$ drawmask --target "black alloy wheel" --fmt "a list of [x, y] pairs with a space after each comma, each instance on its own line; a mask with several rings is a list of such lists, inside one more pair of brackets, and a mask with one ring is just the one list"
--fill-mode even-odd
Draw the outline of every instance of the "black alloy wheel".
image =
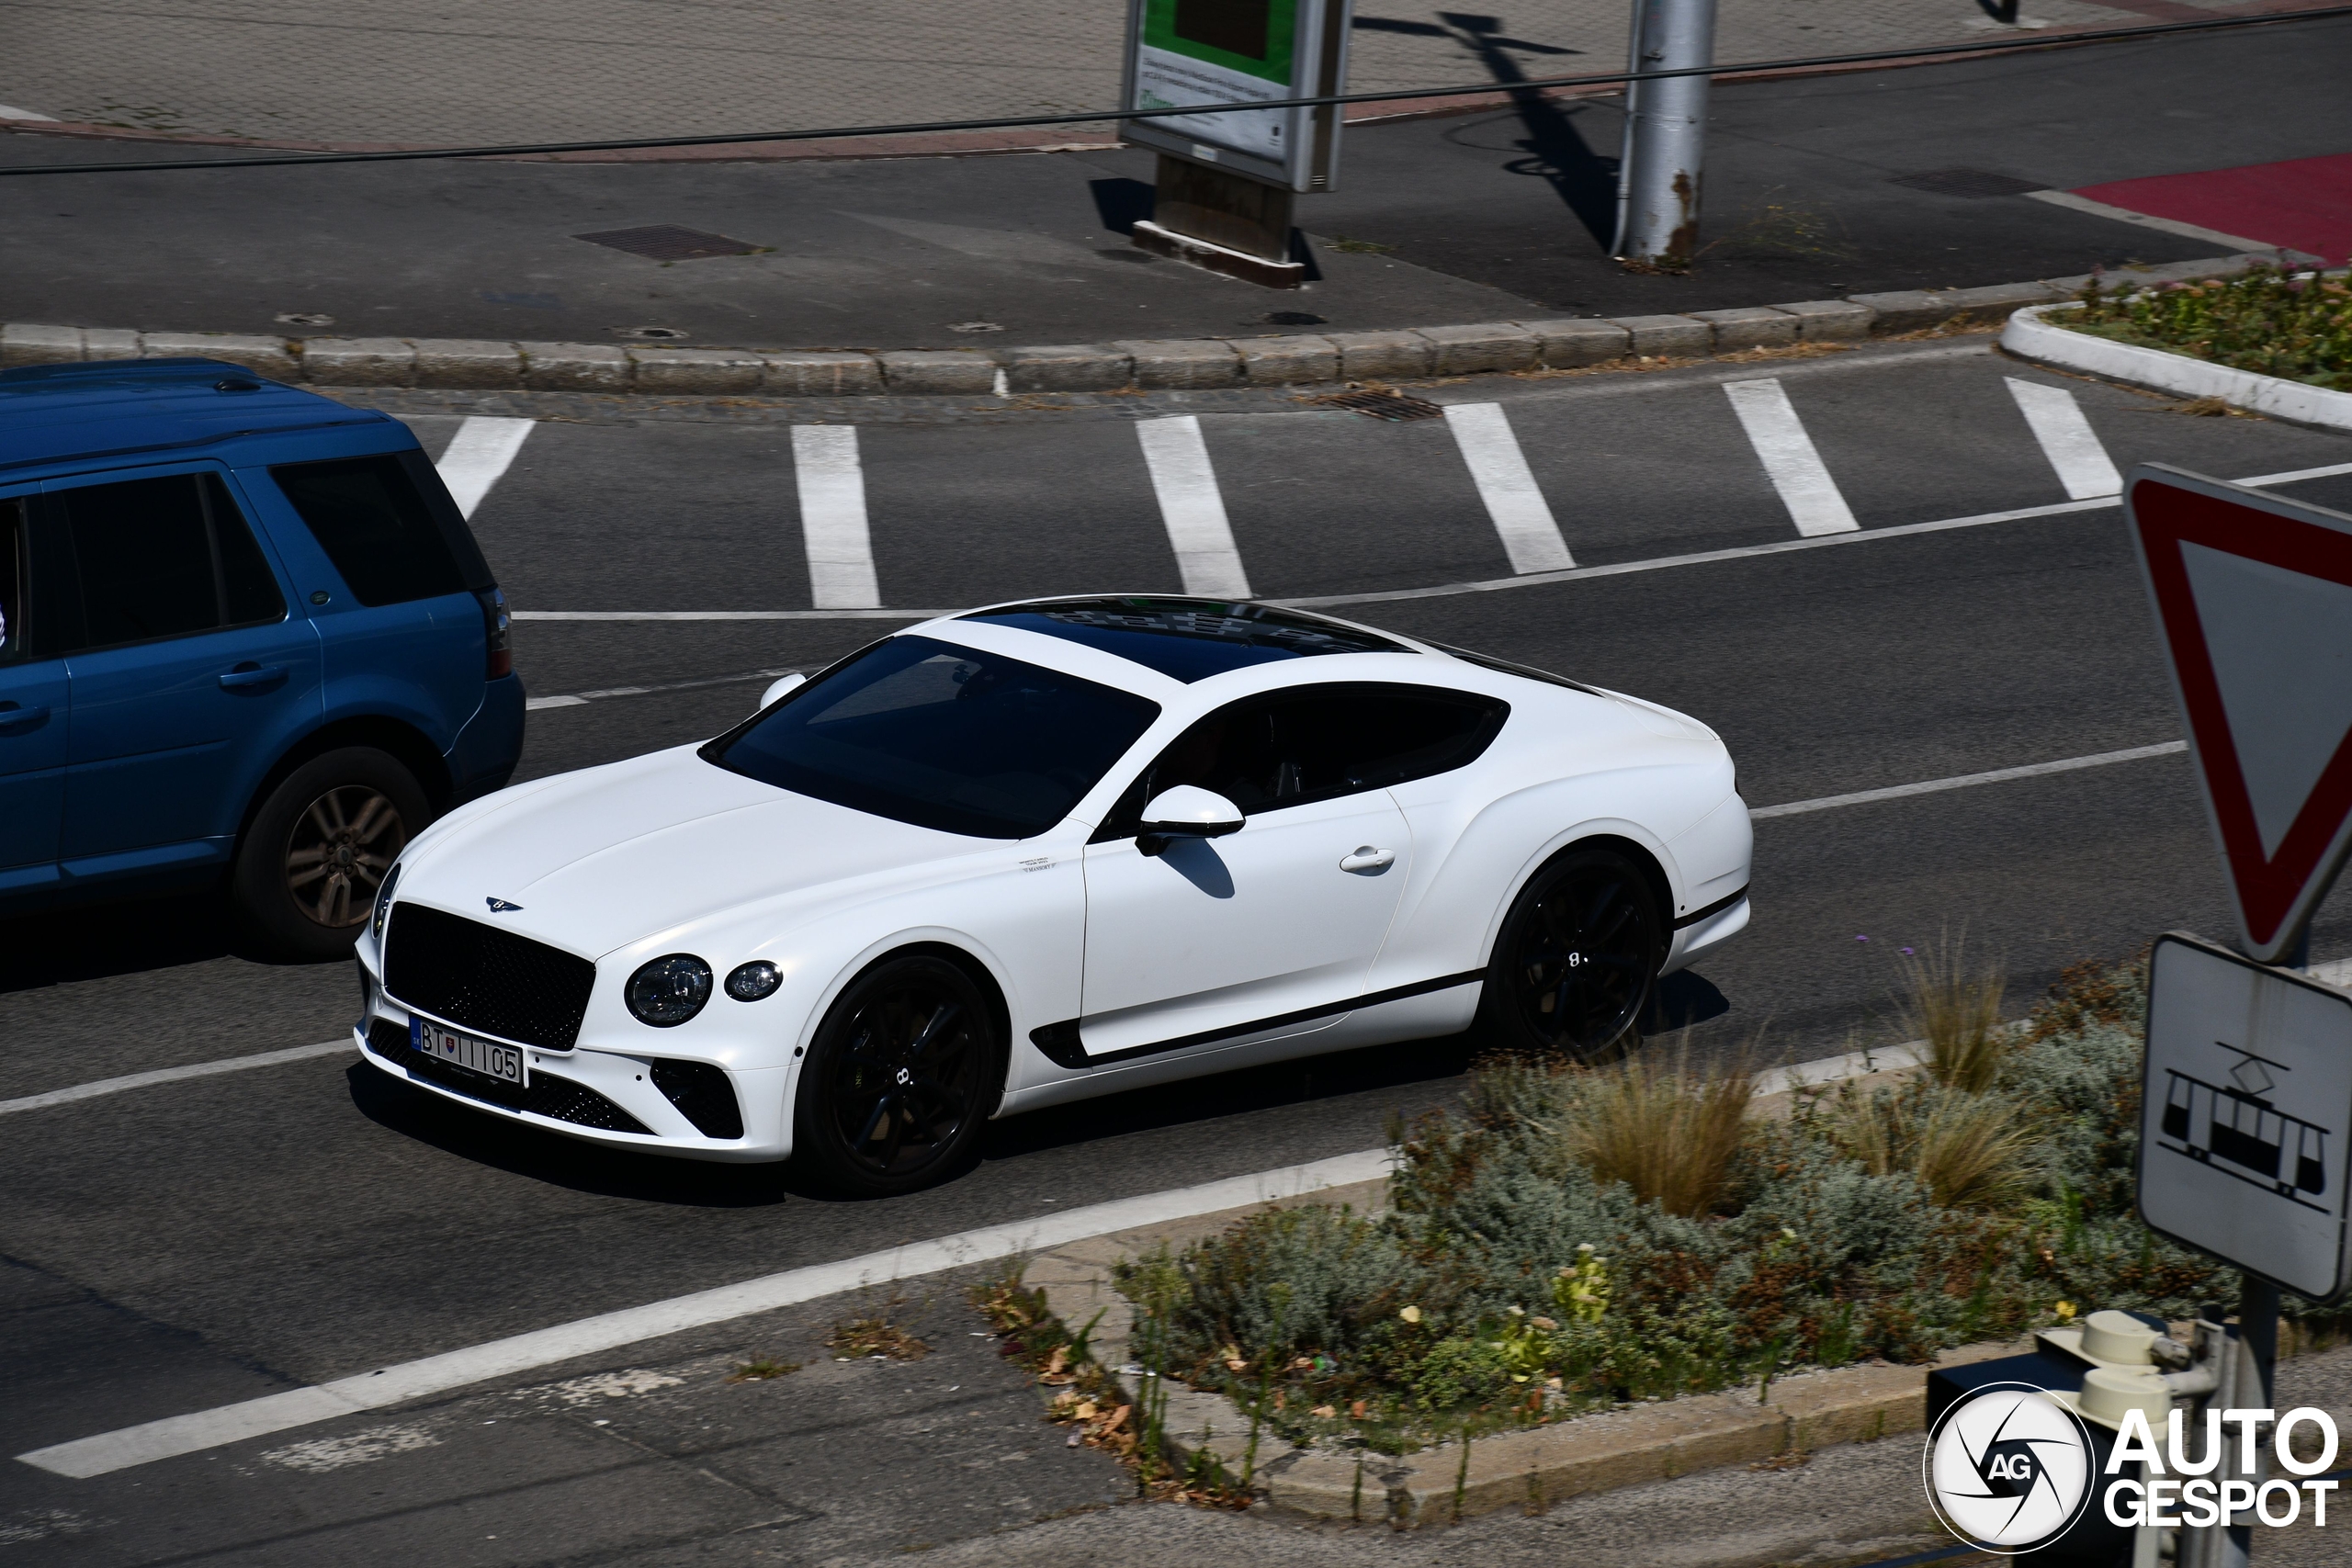
[[1666, 946], [1657, 900], [1644, 874], [1627, 857], [1608, 849], [1574, 850], [1547, 863], [1523, 888], [1504, 922], [1488, 972], [1481, 1005], [1482, 1021], [1498, 1042], [1510, 1048], [1542, 1050], [1592, 1063], [1620, 1055], [1638, 1040], [1637, 1026], [1652, 998]]
[[819, 1031], [797, 1095], [796, 1143], [831, 1184], [853, 1194], [880, 1196], [913, 1190], [948, 1173], [974, 1141], [1003, 1086], [1003, 1048], [987, 999], [967, 972], [944, 958], [915, 954], [885, 961], [853, 983], [836, 1001]]

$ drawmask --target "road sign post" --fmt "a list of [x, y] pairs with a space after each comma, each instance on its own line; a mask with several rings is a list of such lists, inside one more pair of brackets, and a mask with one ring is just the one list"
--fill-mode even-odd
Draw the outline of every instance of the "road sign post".
[[[2307, 961], [2309, 923], [2352, 847], [2352, 517], [2161, 465], [2141, 465], [2125, 488], [2126, 516], [2165, 643], [2206, 807], [2236, 908], [2238, 953], [2177, 932], [2159, 939], [2151, 959], [2138, 1194], [2141, 1214], [2152, 1229], [2243, 1270], [2228, 1404], [2251, 1409], [2271, 1408], [2280, 1289], [2327, 1301], [2352, 1288], [2346, 1237], [2352, 1133], [2352, 996], [2293, 972]], [[2245, 1568], [2250, 1530], [2226, 1524], [2184, 1530], [2177, 1568]], [[2257, 1434], [2244, 1431], [2247, 1466], [2258, 1463]]]
[[[1140, 118], [1122, 122], [1122, 140], [1159, 152], [1155, 217], [1135, 224], [1131, 241], [1142, 249], [1271, 287], [1298, 288], [1309, 269], [1291, 253], [1295, 196], [1330, 189], [1334, 182], [1342, 118], [1338, 106], [1271, 109], [1243, 107], [1164, 119]], [[1131, 0], [1122, 106], [1136, 110], [1272, 101], [1343, 92], [1352, 0]]]

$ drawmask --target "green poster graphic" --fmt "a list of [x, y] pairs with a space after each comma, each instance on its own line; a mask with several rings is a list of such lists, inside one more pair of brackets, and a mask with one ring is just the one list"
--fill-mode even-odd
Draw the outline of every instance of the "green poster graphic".
[[1146, 0], [1143, 38], [1146, 46], [1287, 86], [1291, 82], [1297, 0]]

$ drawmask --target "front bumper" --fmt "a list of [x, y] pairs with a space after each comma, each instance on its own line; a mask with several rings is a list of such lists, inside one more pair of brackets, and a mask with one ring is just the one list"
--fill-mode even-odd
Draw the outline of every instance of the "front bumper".
[[731, 1163], [764, 1163], [788, 1158], [790, 1145], [784, 1069], [724, 1070], [741, 1114], [744, 1134], [739, 1138], [713, 1138], [701, 1132], [654, 1080], [659, 1058], [581, 1046], [565, 1053], [522, 1046], [529, 1086], [520, 1089], [426, 1055], [410, 1047], [410, 1012], [385, 992], [363, 962], [364, 1014], [353, 1029], [354, 1042], [369, 1066], [429, 1093], [506, 1120], [587, 1142], [677, 1157]]

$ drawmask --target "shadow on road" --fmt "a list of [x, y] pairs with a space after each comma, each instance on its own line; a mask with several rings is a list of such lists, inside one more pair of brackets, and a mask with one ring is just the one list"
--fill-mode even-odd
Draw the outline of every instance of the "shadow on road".
[[275, 962], [239, 940], [223, 897], [209, 891], [53, 910], [0, 919], [0, 994], [186, 965], [227, 956], [265, 964]]

